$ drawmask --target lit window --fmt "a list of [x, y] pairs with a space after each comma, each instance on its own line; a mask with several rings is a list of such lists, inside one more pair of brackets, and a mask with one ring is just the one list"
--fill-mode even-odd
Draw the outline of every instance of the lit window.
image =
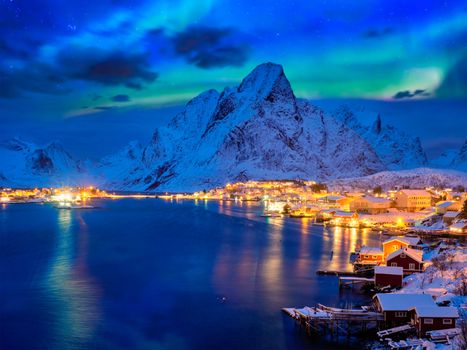
[[452, 324], [452, 319], [443, 319], [443, 324]]
[[433, 324], [433, 319], [431, 318], [425, 318], [423, 321], [424, 324]]

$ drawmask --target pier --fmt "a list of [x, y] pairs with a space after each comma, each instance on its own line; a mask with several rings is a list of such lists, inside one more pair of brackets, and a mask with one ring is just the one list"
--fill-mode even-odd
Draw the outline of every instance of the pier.
[[363, 309], [343, 309], [326, 306], [318, 303], [316, 307], [305, 307], [300, 309], [292, 308], [286, 308], [282, 309], [285, 313], [296, 320], [306, 331], [310, 335], [314, 333], [324, 334], [328, 334], [332, 337], [338, 337], [340, 334], [348, 337], [355, 333], [364, 333], [372, 326], [377, 327], [378, 322], [384, 319], [381, 313], [370, 311]]
[[360, 284], [360, 285], [368, 283], [374, 284], [376, 279], [372, 278], [359, 277], [349, 276], [339, 277], [339, 278], [339, 289], [346, 287], [351, 287], [352, 289], [355, 284]]

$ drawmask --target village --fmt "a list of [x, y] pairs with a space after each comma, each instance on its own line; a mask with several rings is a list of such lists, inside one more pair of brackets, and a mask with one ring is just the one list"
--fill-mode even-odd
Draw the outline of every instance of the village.
[[457, 189], [443, 188], [427, 188], [419, 189], [397, 188], [385, 191], [379, 186], [359, 192], [340, 192], [328, 191], [326, 185], [317, 183], [313, 181], [248, 181], [225, 185], [225, 187], [186, 195], [182, 194], [168, 195], [164, 197], [206, 200], [264, 201], [264, 212], [261, 216], [286, 216], [294, 218], [312, 218], [315, 222], [330, 225], [349, 227], [367, 227], [395, 234], [405, 233], [409, 231], [428, 234], [436, 234], [445, 233], [454, 235], [467, 233], [467, 219], [461, 215], [464, 203], [467, 199], [467, 193], [461, 185]]
[[375, 336], [369, 348], [389, 349], [465, 349], [467, 332], [467, 256], [465, 245], [455, 240], [448, 243], [441, 241], [425, 243], [417, 236], [392, 237], [382, 242], [381, 247], [363, 246], [357, 255], [354, 263], [359, 267], [354, 275], [335, 272], [339, 280], [339, 288], [351, 288], [357, 292], [365, 291], [371, 298], [369, 304], [358, 309], [340, 309], [319, 304], [313, 307], [291, 308], [283, 308], [284, 312], [296, 320], [299, 325], [310, 335], [329, 336], [333, 339], [346, 338], [356, 335]]
[[26, 203], [52, 203], [57, 209], [93, 209], [92, 200], [98, 198], [118, 199], [123, 198], [159, 198], [168, 200], [221, 201], [234, 201], [240, 204], [257, 202], [258, 216], [269, 217], [306, 218], [316, 225], [366, 228], [382, 233], [381, 246], [360, 246], [348, 254], [354, 271], [315, 271], [330, 278], [337, 278], [339, 289], [349, 289], [353, 292], [368, 294], [368, 304], [356, 309], [341, 309], [320, 304], [302, 307], [286, 307], [282, 310], [295, 320], [298, 326], [311, 336], [329, 337], [336, 340], [362, 335], [371, 340], [368, 347], [383, 349], [463, 349], [467, 340], [467, 256], [465, 244], [467, 229], [467, 193], [464, 188], [427, 188], [419, 189], [397, 188], [385, 191], [380, 187], [358, 192], [343, 192], [329, 191], [326, 185], [310, 181], [251, 181], [229, 184], [222, 188], [186, 194], [121, 194], [109, 193], [91, 186], [78, 188], [0, 189], [0, 201], [2, 205]]

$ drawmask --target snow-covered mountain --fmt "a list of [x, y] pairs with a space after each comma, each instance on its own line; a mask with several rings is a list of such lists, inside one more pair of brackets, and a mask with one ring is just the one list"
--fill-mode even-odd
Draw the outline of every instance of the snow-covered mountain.
[[257, 67], [236, 88], [227, 88], [221, 93], [214, 90], [206, 91], [188, 102], [184, 111], [177, 115], [166, 127], [156, 130], [151, 141], [143, 150], [140, 161], [129, 174], [118, 182], [109, 183], [117, 188], [139, 190], [191, 190], [222, 185], [230, 181], [272, 178], [303, 178], [324, 179], [372, 174], [386, 168], [373, 149], [363, 138], [339, 120], [328, 115], [307, 101], [296, 99], [280, 64], [265, 63]]
[[[383, 123], [380, 115], [368, 110], [363, 107], [353, 109], [346, 105], [342, 105], [332, 112], [331, 112], [334, 117], [340, 120], [356, 132], [371, 145], [387, 169], [392, 170], [399, 170], [427, 166], [427, 158], [420, 141], [419, 137], [414, 137], [392, 126]], [[365, 118], [358, 118], [359, 114], [372, 114], [374, 121], [372, 125], [364, 125], [359, 121], [363, 119], [369, 119], [367, 115]]]
[[458, 170], [467, 171], [467, 140], [466, 140], [461, 148], [454, 157], [450, 165], [453, 168]]
[[380, 185], [384, 190], [392, 189], [397, 186], [401, 187], [406, 186], [410, 188], [439, 187], [454, 187], [460, 185], [465, 187], [467, 184], [467, 173], [460, 171], [442, 169], [420, 168], [396, 171], [386, 171], [363, 177], [356, 178], [338, 179], [334, 180], [329, 183], [329, 188], [338, 191], [350, 191], [370, 189]]
[[73, 159], [69, 153], [57, 142], [53, 142], [44, 147], [39, 147], [33, 144], [14, 138], [0, 143], [0, 157], [1, 161], [0, 172], [0, 186], [23, 187], [28, 187], [58, 185], [71, 185], [76, 184], [85, 177], [84, 172], [79, 162]]
[[[228, 182], [252, 179], [289, 179], [300, 178], [327, 181], [340, 178], [361, 178], [381, 171], [384, 178], [399, 174], [383, 171], [404, 169], [425, 166], [427, 162], [425, 154], [419, 140], [389, 125], [384, 124], [376, 113], [370, 115], [375, 120], [372, 126], [360, 123], [362, 113], [371, 113], [363, 109], [343, 106], [326, 112], [309, 101], [296, 98], [281, 66], [273, 63], [265, 63], [257, 67], [236, 87], [226, 88], [221, 92], [209, 90], [197, 96], [187, 103], [183, 111], [178, 114], [165, 126], [155, 130], [151, 139], [145, 146], [134, 141], [121, 151], [96, 163], [75, 161], [59, 144], [53, 143], [43, 148], [15, 139], [0, 145], [0, 186], [23, 186], [95, 184], [106, 189], [141, 191], [191, 191], [221, 186]], [[467, 145], [450, 162], [451, 166], [461, 170], [467, 163]], [[427, 170], [416, 175], [414, 179], [434, 173]], [[447, 182], [459, 179], [448, 177]], [[442, 173], [439, 177], [451, 175]]]

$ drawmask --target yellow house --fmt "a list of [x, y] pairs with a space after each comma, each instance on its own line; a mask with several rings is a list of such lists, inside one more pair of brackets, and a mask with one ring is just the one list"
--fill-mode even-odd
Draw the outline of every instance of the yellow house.
[[387, 240], [382, 243], [383, 247], [383, 251], [385, 259], [390, 254], [399, 250], [403, 248], [413, 248], [417, 249], [418, 244], [422, 243], [419, 237], [409, 237], [405, 236], [407, 237], [394, 237]]
[[431, 194], [424, 190], [403, 189], [397, 192], [395, 196], [396, 200], [396, 208], [405, 210], [410, 211], [418, 211], [427, 208], [431, 206]]

